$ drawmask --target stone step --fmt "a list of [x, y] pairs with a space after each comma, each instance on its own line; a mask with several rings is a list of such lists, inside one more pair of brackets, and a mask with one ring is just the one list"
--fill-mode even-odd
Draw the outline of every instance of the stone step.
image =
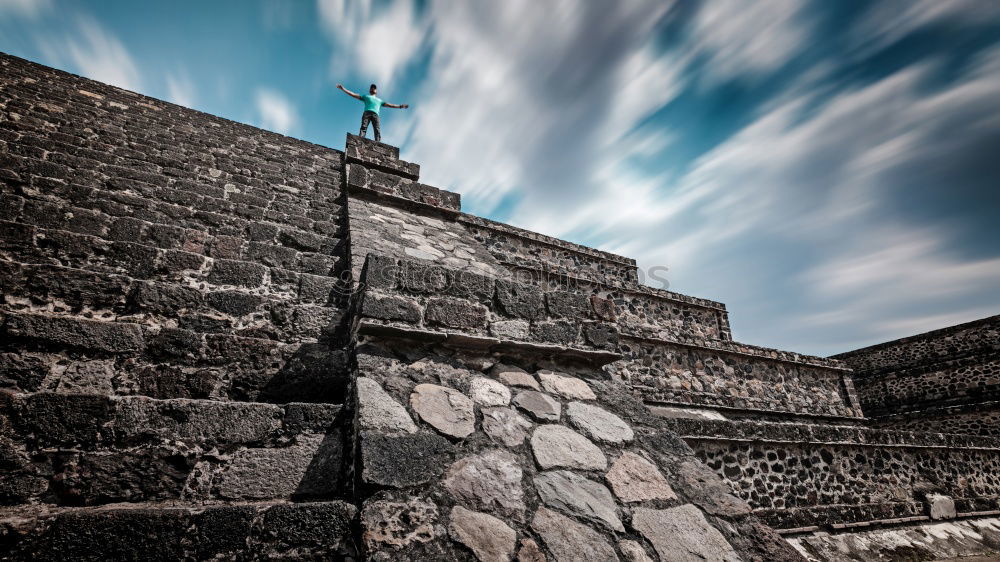
[[[152, 221], [130, 216], [113, 216], [94, 209], [67, 205], [61, 200], [53, 201], [29, 199], [0, 192], [3, 219], [42, 228], [95, 236], [109, 242], [128, 242], [165, 250], [178, 250], [213, 258], [249, 260], [267, 266], [327, 275], [332, 256], [344, 255], [346, 248], [340, 230], [335, 231], [335, 236], [324, 235], [263, 221], [251, 224], [239, 235], [214, 235], [203, 225], [189, 225], [197, 228], [184, 227], [187, 221], [173, 220], [169, 223], [155, 222], [171, 220], [163, 217], [149, 217]], [[338, 230], [342, 221], [338, 215], [330, 218]]]
[[119, 502], [315, 498], [335, 498], [339, 492], [345, 425], [339, 405], [294, 403], [282, 405], [177, 399], [159, 400], [142, 397], [112, 397], [89, 394], [0, 394], [4, 427], [9, 428], [0, 440], [9, 469], [1, 500], [5, 504], [39, 503], [69, 506], [96, 505]]
[[325, 256], [299, 272], [240, 259], [209, 258], [199, 254], [177, 249], [163, 249], [127, 241], [109, 241], [95, 236], [60, 230], [53, 230], [16, 222], [0, 221], [0, 259], [27, 264], [49, 264], [98, 272], [126, 275], [137, 279], [176, 282], [192, 285], [205, 284], [218, 286], [266, 291], [293, 298], [298, 289], [302, 273], [332, 278], [339, 275], [343, 258], [336, 256]]
[[220, 334], [206, 334], [178, 328], [154, 327], [131, 323], [92, 320], [71, 316], [7, 313], [0, 315], [0, 387], [21, 391], [90, 392], [127, 395], [145, 395], [161, 398], [188, 397], [221, 400], [277, 402], [340, 402], [345, 391], [348, 372], [345, 353], [327, 342], [285, 343], [272, 340]]
[[53, 265], [21, 264], [0, 259], [0, 289], [3, 295], [1, 310], [62, 315], [77, 315], [109, 321], [117, 321], [157, 326], [190, 328], [197, 331], [273, 339], [284, 342], [311, 341], [322, 338], [343, 312], [343, 295], [337, 290], [335, 279], [301, 274], [296, 296], [262, 294], [251, 289], [212, 290], [208, 287], [156, 281], [137, 280], [124, 275], [96, 272]]
[[298, 503], [274, 502], [237, 503], [221, 502], [206, 504], [186, 502], [168, 502], [102, 506], [97, 508], [57, 508], [42, 506], [6, 508], [0, 512], [0, 549], [5, 552], [4, 559], [14, 561], [49, 561], [78, 560], [85, 561], [127, 560], [172, 561], [176, 560], [301, 558], [312, 559], [344, 559], [358, 556], [352, 536], [351, 525], [356, 516], [356, 507], [343, 501]]

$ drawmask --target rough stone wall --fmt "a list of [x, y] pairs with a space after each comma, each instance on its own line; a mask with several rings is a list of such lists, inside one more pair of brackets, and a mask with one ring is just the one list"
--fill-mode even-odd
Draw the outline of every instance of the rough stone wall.
[[703, 461], [729, 483], [734, 492], [754, 506], [756, 513], [773, 526], [784, 529], [849, 522], [895, 519], [924, 515], [927, 510], [926, 495], [932, 493], [948, 495], [954, 500], [959, 513], [1000, 510], [1000, 441], [936, 433], [912, 433], [853, 427], [738, 421], [673, 420], [673, 428], [689, 442]]
[[[360, 339], [356, 357], [354, 452], [355, 482], [366, 552], [393, 559], [433, 559], [528, 560], [709, 560], [798, 559], [788, 546], [750, 516], [748, 506], [728, 494], [722, 483], [627, 390], [599, 370], [600, 363], [613, 359], [603, 345], [582, 338], [554, 345], [530, 328], [506, 334], [504, 339], [476, 335], [498, 312], [481, 303], [495, 300], [501, 311], [527, 314], [544, 302], [537, 288], [523, 299], [509, 301], [502, 279], [482, 278], [455, 285], [464, 272], [437, 267], [435, 275], [413, 275], [415, 265], [369, 254], [357, 300]], [[451, 324], [432, 322], [435, 299], [448, 299]], [[465, 286], [465, 298], [432, 296], [444, 287]], [[425, 323], [387, 318], [386, 311], [408, 310]], [[414, 288], [413, 278], [436, 280]], [[495, 322], [529, 322], [525, 317]], [[413, 295], [431, 291], [426, 300]]]
[[994, 422], [999, 414], [996, 405], [1000, 398], [1000, 315], [854, 351], [837, 356], [856, 370], [855, 383], [864, 412], [880, 426], [998, 436], [1000, 432]]

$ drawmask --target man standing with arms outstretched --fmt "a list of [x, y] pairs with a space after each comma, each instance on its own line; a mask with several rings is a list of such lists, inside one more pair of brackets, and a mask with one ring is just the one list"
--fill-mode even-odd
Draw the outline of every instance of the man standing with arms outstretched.
[[408, 104], [397, 105], [389, 103], [377, 97], [377, 86], [371, 83], [368, 95], [360, 95], [344, 88], [341, 84], [337, 84], [337, 88], [349, 95], [361, 101], [365, 104], [359, 136], [365, 137], [369, 121], [373, 125], [375, 141], [381, 141], [379, 113], [381, 107], [398, 108], [405, 109], [409, 107]]

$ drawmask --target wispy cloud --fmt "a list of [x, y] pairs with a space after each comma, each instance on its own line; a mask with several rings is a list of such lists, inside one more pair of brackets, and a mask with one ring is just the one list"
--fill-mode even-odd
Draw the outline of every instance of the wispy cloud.
[[184, 71], [174, 73], [168, 73], [165, 77], [168, 95], [167, 100], [186, 107], [193, 107], [195, 102], [195, 95], [196, 89], [188, 73]]
[[391, 80], [415, 57], [427, 31], [427, 22], [417, 18], [412, 2], [397, 0], [377, 9], [370, 0], [318, 0], [317, 6], [321, 24], [336, 48], [331, 60], [331, 73], [336, 76], [344, 73], [346, 69], [353, 67], [357, 70], [370, 75], [375, 82], [383, 84]]
[[0, 0], [0, 16], [17, 16], [29, 19], [35, 19], [49, 12], [53, 6], [53, 0]]
[[289, 134], [295, 129], [299, 122], [298, 112], [292, 103], [281, 93], [271, 89], [259, 88], [255, 95], [255, 102], [261, 127], [284, 134]]
[[141, 75], [130, 52], [114, 34], [108, 31], [90, 16], [80, 16], [76, 17], [74, 29], [67, 37], [55, 37], [48, 35], [37, 37], [39, 47], [54, 64], [59, 65], [67, 63], [84, 76], [126, 89], [137, 91], [141, 89], [142, 82]]

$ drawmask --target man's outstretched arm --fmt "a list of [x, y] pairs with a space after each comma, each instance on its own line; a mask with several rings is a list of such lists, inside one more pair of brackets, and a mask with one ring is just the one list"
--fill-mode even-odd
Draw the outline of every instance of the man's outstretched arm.
[[388, 103], [387, 103], [382, 104], [386, 107], [393, 108], [398, 108], [405, 109], [409, 107], [409, 105], [407, 104], [402, 104], [400, 105]]
[[338, 83], [336, 87], [348, 95], [357, 99], [361, 99], [360, 95], [347, 89], [342, 86], [343, 85]]

